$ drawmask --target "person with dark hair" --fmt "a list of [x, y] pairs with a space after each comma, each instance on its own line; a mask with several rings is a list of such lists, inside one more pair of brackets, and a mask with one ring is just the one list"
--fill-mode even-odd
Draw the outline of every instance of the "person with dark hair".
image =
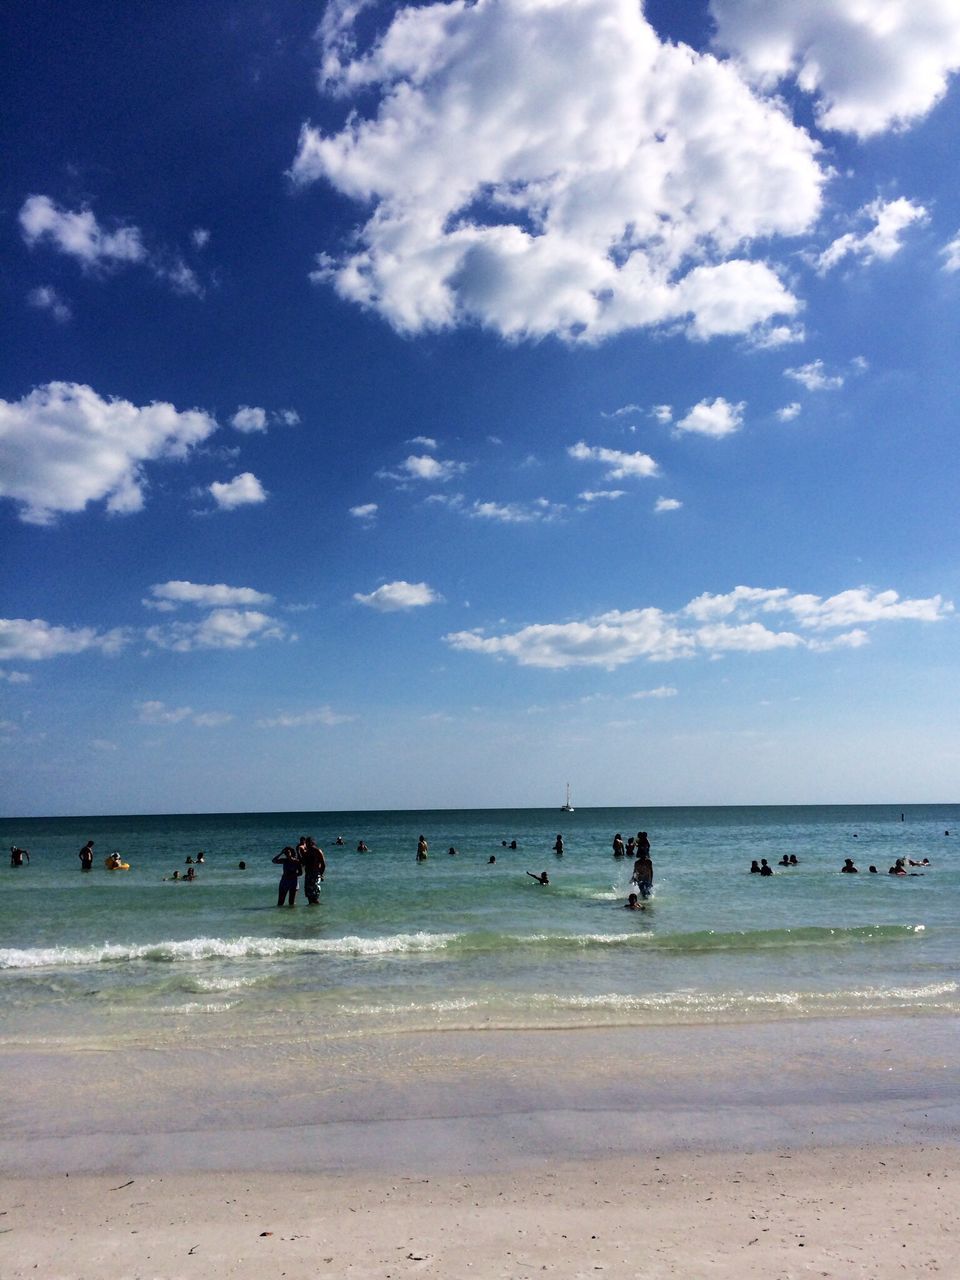
[[544, 886], [549, 884], [549, 878], [545, 869], [543, 872], [538, 875], [527, 870], [526, 874], [535, 880], [540, 885]]
[[295, 849], [287, 845], [281, 852], [272, 859], [273, 863], [281, 865], [282, 870], [278, 894], [278, 908], [287, 904], [290, 908], [294, 907], [298, 888], [298, 879], [303, 869], [300, 859]]
[[323, 851], [317, 846], [313, 837], [306, 837], [302, 850], [299, 855], [304, 874], [304, 889], [309, 905], [318, 905], [320, 901], [320, 882], [324, 879], [326, 867]]
[[10, 863], [10, 867], [22, 867], [24, 864], [24, 857], [29, 864], [30, 860], [30, 855], [28, 850], [15, 846], [11, 846], [10, 851], [11, 856]]
[[81, 865], [81, 871], [86, 872], [91, 871], [93, 864], [93, 856], [94, 840], [89, 840], [84, 847], [80, 850], [78, 855]]

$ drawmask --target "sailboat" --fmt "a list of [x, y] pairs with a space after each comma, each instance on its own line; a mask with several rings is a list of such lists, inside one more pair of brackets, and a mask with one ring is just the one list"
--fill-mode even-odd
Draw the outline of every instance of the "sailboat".
[[566, 798], [565, 802], [561, 807], [561, 812], [567, 812], [571, 813], [575, 811], [574, 807], [571, 802], [570, 795], [570, 784], [567, 782], [566, 789]]

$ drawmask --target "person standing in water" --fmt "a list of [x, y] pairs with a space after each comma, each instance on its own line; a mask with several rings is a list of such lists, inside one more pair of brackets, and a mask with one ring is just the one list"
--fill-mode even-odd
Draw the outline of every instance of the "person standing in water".
[[81, 864], [81, 872], [88, 872], [92, 869], [93, 863], [93, 853], [94, 841], [90, 840], [86, 844], [79, 852], [78, 856]]
[[646, 848], [640, 848], [634, 864], [632, 880], [636, 885], [641, 898], [645, 900], [651, 896], [653, 880], [653, 867], [649, 849], [649, 840]]
[[290, 908], [294, 907], [298, 888], [298, 879], [302, 871], [302, 865], [295, 849], [287, 845], [281, 852], [272, 859], [273, 863], [281, 865], [282, 871], [278, 895], [278, 907], [284, 906], [286, 901]]
[[30, 859], [30, 855], [28, 850], [15, 846], [11, 846], [10, 851], [10, 863], [11, 867], [22, 867], [24, 864], [24, 857], [29, 865]]
[[562, 856], [564, 852], [564, 844], [562, 834], [558, 832], [553, 850], [557, 856]]
[[422, 832], [418, 839], [416, 858], [418, 862], [426, 861], [428, 854], [428, 844]]
[[320, 883], [324, 878], [326, 867], [323, 851], [318, 847], [312, 837], [307, 837], [300, 856], [304, 874], [304, 889], [309, 905], [318, 905], [320, 901]]
[[625, 855], [625, 848], [622, 836], [620, 833], [616, 833], [613, 842], [613, 856], [617, 858], [624, 857]]

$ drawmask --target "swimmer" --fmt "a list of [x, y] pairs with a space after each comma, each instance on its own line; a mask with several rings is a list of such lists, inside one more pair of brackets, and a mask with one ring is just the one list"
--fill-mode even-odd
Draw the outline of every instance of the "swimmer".
[[496, 856], [491, 854], [488, 860], [488, 865], [495, 864], [496, 862]]
[[417, 845], [416, 860], [419, 862], [425, 861], [428, 856], [428, 844], [423, 834], [420, 834]]
[[277, 907], [283, 907], [286, 903], [290, 908], [294, 908], [297, 894], [299, 877], [302, 873], [302, 865], [296, 850], [290, 846], [285, 846], [281, 852], [272, 859], [273, 863], [281, 865], [282, 869], [281, 878], [279, 885]]
[[876, 865], [870, 865], [867, 871], [871, 874], [878, 874]]
[[105, 859], [105, 867], [109, 870], [121, 869], [122, 859], [120, 853], [115, 851]]
[[750, 868], [750, 874], [759, 874], [761, 870], [760, 866], [757, 860], [752, 860]]
[[518, 846], [517, 842], [515, 839], [511, 841], [509, 846], [511, 850], [517, 850]]
[[30, 861], [30, 855], [28, 850], [20, 848], [16, 846], [11, 846], [10, 851], [10, 863], [11, 867], [23, 867], [25, 858], [28, 864]]
[[238, 864], [238, 869], [242, 870], [246, 870], [246, 862], [242, 860]]
[[762, 876], [772, 876], [774, 873], [772, 868], [768, 864], [767, 859], [763, 858], [761, 859], [760, 874]]
[[852, 858], [846, 858], [844, 864], [840, 870], [843, 873], [848, 873], [857, 874], [859, 869], [854, 865]]
[[448, 856], [455, 856], [458, 854], [458, 850], [453, 846], [448, 847]]
[[195, 860], [196, 864], [205, 864], [205, 855], [203, 850], [198, 852]]
[[613, 856], [616, 858], [620, 858], [625, 856], [625, 848], [621, 833], [617, 833], [614, 837], [612, 846], [613, 852]]
[[344, 846], [344, 842], [343, 837], [338, 835], [335, 841], [335, 846], [340, 847]]
[[798, 866], [799, 864], [798, 860], [795, 854], [791, 854], [789, 857], [789, 866]]
[[90, 840], [79, 852], [78, 856], [81, 863], [81, 871], [86, 872], [91, 871], [93, 864], [93, 855], [94, 841]]
[[325, 856], [312, 837], [306, 837], [300, 856], [304, 874], [304, 889], [309, 905], [318, 905], [320, 901], [320, 884], [324, 879], [326, 868]]
[[787, 867], [791, 866], [787, 855], [784, 855], [781, 859], [778, 864], [780, 866]]
[[649, 850], [649, 840], [645, 847], [638, 847], [638, 855], [634, 863], [632, 881], [637, 887], [641, 898], [646, 899], [651, 896], [653, 881], [653, 866]]
[[165, 882], [170, 881], [181, 881], [181, 875], [179, 869], [173, 871], [172, 875], [169, 877], [165, 877], [163, 878]]
[[194, 865], [194, 859], [192, 856], [188, 855], [185, 860], [185, 865]]
[[549, 878], [547, 873], [545, 870], [538, 875], [535, 873], [528, 871], [526, 873], [529, 877], [533, 878], [537, 883], [544, 886], [549, 884]]
[[368, 847], [363, 840], [359, 840], [356, 851], [361, 853], [369, 851]]
[[906, 876], [907, 874], [902, 859], [897, 859], [896, 863], [889, 868], [888, 874], [892, 876]]
[[637, 894], [632, 892], [629, 895], [627, 900], [624, 905], [624, 909], [635, 910], [643, 910], [645, 909], [638, 899]]
[[553, 849], [553, 850], [557, 856], [562, 856], [564, 852], [564, 844], [562, 834], [558, 833]]
[[913, 867], [922, 866], [926, 867], [930, 865], [929, 859], [925, 857], [920, 861], [908, 859], [908, 865]]

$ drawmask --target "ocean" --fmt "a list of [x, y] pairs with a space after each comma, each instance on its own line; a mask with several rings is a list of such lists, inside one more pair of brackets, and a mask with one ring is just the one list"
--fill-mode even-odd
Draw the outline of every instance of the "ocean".
[[[13, 843], [31, 850], [29, 866], [0, 869], [0, 1015], [5, 1043], [172, 1041], [186, 1034], [268, 1036], [281, 1020], [308, 1036], [358, 1036], [395, 1030], [636, 1026], [887, 1015], [940, 1015], [960, 1012], [960, 804], [935, 805], [503, 810], [182, 815], [0, 820], [4, 850]], [[327, 873], [320, 906], [276, 907], [279, 870], [269, 859], [304, 833], [315, 837], [327, 856]], [[632, 863], [612, 858], [612, 836], [648, 831], [655, 872], [654, 895], [645, 912], [624, 911]], [[206, 857], [193, 884], [167, 879], [202, 848]], [[931, 863], [900, 880], [886, 872], [898, 856]], [[77, 851], [89, 839], [96, 840], [94, 871], [82, 874]], [[103, 858], [117, 848], [131, 869], [109, 873]], [[776, 869], [769, 879], [749, 874], [750, 860], [764, 858]], [[430, 842], [427, 862], [414, 861], [419, 833]], [[845, 857], [854, 857], [860, 875], [839, 873]], [[793, 852], [800, 865], [787, 871], [775, 864]], [[545, 871], [551, 883], [541, 887], [524, 873]], [[565, 839], [563, 858], [551, 851], [558, 831]]]

